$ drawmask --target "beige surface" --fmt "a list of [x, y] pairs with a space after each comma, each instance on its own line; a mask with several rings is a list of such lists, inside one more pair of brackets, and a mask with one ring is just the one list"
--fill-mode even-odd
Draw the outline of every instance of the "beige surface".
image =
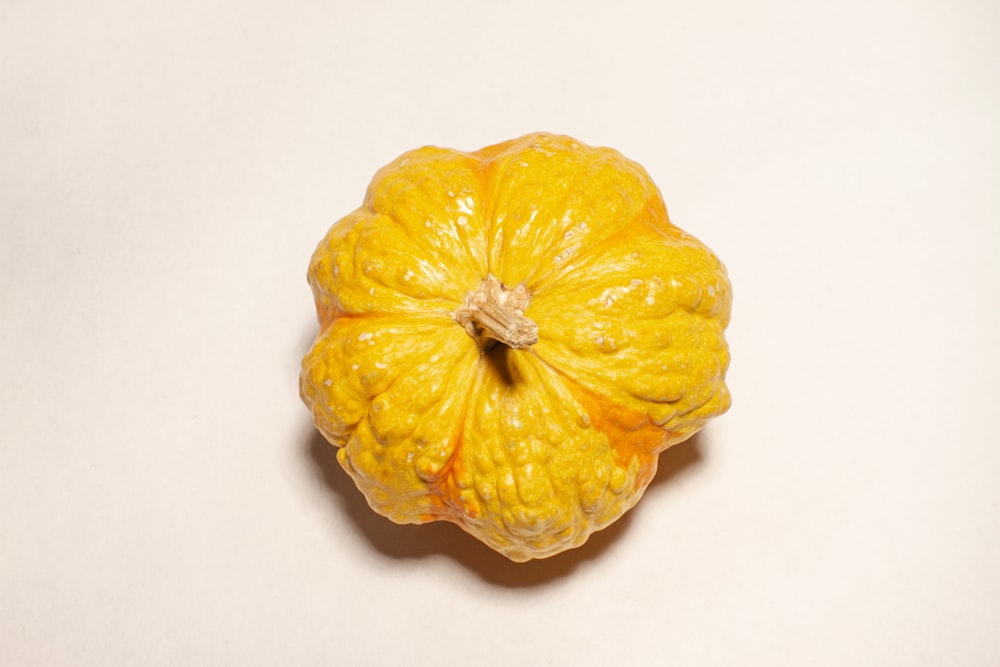
[[[624, 3], [504, 3], [313, 3], [5, 3], [0, 14], [0, 662], [5, 665], [508, 665], [1000, 665], [1000, 439], [996, 430], [1000, 147], [996, 6], [986, 2]], [[705, 240], [728, 264], [735, 291], [731, 411], [695, 440], [664, 454], [661, 473], [636, 511], [576, 552], [529, 565], [510, 564], [450, 526], [397, 527], [371, 514], [311, 427], [296, 392], [298, 363], [316, 327], [304, 274], [310, 252], [333, 220], [356, 206], [374, 170], [405, 150], [426, 142], [471, 149], [542, 128], [613, 146], [645, 165], [662, 189], [675, 222]]]

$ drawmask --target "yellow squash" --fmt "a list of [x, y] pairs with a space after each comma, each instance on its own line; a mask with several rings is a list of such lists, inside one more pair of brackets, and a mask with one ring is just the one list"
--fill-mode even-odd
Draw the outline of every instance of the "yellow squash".
[[724, 377], [730, 359], [724, 333], [730, 315], [731, 291], [724, 267], [706, 246], [670, 223], [662, 197], [644, 170], [612, 149], [591, 147], [563, 135], [533, 134], [471, 153], [433, 147], [410, 151], [376, 173], [361, 207], [335, 224], [318, 247], [308, 269], [321, 329], [302, 366], [301, 394], [322, 434], [339, 449], [338, 460], [376, 511], [400, 524], [449, 520], [514, 561], [542, 558], [582, 544], [592, 532], [609, 525], [636, 503], [655, 473], [658, 453], [690, 436], [731, 405]]

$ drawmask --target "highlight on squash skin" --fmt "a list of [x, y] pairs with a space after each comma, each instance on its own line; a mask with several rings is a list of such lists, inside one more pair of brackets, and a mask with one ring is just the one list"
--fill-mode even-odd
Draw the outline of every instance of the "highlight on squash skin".
[[448, 520], [514, 561], [544, 558], [578, 545], [633, 507], [655, 474], [659, 452], [686, 439], [730, 406], [724, 378], [730, 358], [724, 336], [732, 297], [724, 267], [706, 246], [670, 223], [660, 193], [642, 168], [610, 149], [589, 147], [569, 137], [535, 134], [470, 153], [430, 147], [408, 152], [376, 173], [361, 208], [336, 223], [315, 251], [308, 270], [321, 330], [303, 362], [300, 389], [318, 428], [338, 449], [338, 459], [375, 511], [401, 524]]

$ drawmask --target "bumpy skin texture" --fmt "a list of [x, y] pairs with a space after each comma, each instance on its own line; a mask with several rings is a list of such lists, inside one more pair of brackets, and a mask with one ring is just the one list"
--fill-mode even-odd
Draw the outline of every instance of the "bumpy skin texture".
[[[582, 544], [591, 533], [612, 523], [637, 502], [655, 473], [658, 453], [690, 436], [731, 405], [724, 377], [730, 359], [723, 333], [730, 316], [731, 292], [725, 269], [707, 247], [670, 223], [661, 195], [644, 170], [612, 149], [590, 147], [565, 136], [534, 134], [470, 153], [427, 146], [405, 154], [376, 174], [362, 206], [335, 224], [314, 253], [309, 272], [321, 329], [302, 366], [301, 393], [323, 435], [339, 448], [338, 459], [376, 511], [401, 524], [448, 519], [514, 561], [543, 558]], [[527, 347], [483, 346], [456, 321], [455, 314], [491, 274], [509, 288], [523, 284], [531, 297], [522, 314], [537, 324], [537, 342]]]

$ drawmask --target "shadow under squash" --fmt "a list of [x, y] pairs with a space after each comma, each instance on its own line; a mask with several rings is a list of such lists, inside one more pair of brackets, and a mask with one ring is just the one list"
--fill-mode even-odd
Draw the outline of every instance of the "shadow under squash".
[[[304, 445], [304, 451], [325, 486], [370, 547], [384, 556], [400, 560], [417, 559], [439, 555], [453, 559], [490, 584], [512, 588], [539, 586], [569, 575], [583, 563], [600, 557], [616, 543], [629, 528], [634, 514], [642, 506], [642, 502], [608, 527], [591, 535], [584, 545], [549, 558], [521, 563], [515, 563], [495, 552], [450, 522], [441, 521], [420, 525], [399, 525], [377, 514], [369, 507], [365, 498], [336, 460], [337, 448], [327, 442], [319, 432], [312, 430]], [[703, 461], [703, 444], [699, 433], [684, 442], [674, 446], [660, 454], [657, 473], [645, 493], [650, 494], [671, 480], [698, 467]]]

